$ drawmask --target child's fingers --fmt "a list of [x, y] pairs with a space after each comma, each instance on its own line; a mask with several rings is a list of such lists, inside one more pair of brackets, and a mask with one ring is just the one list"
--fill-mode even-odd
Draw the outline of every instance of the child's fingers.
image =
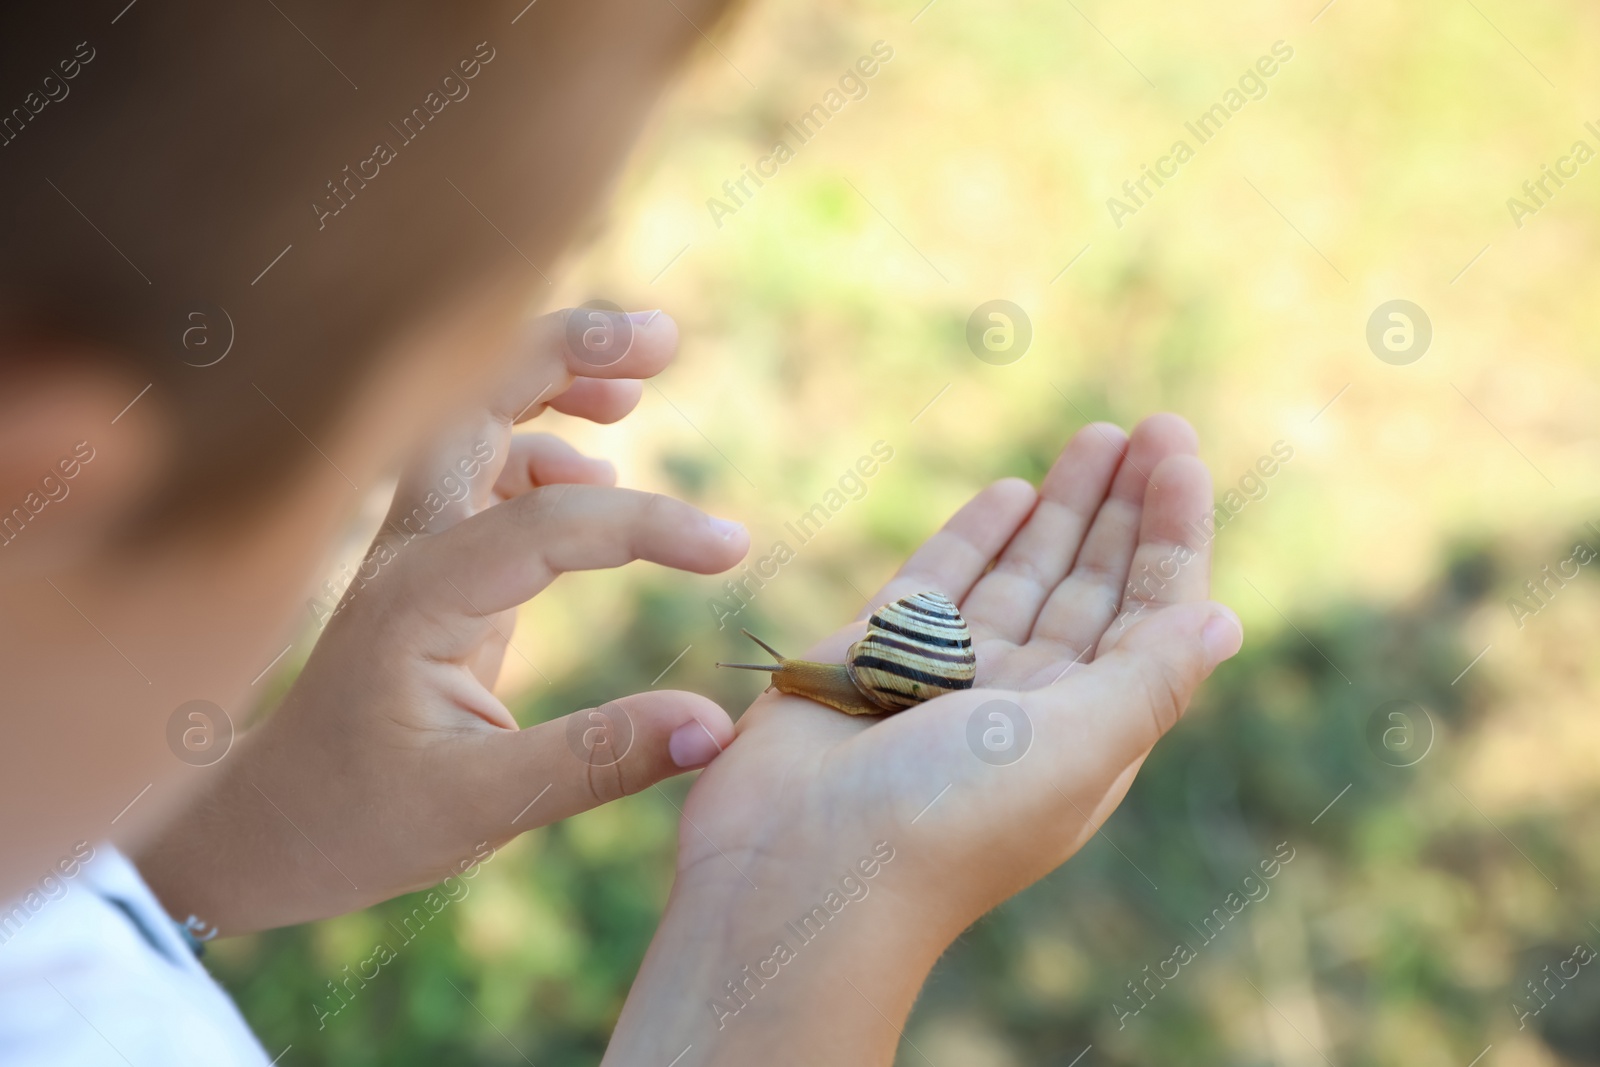
[[1171, 454], [1195, 454], [1198, 438], [1187, 422], [1174, 415], [1164, 414], [1147, 417], [1134, 429], [1108, 494], [1087, 532], [1071, 570], [1046, 600], [1035, 621], [1030, 639], [1054, 641], [1076, 653], [1095, 647], [1119, 609], [1139, 538], [1149, 479], [1158, 465]]
[[[487, 413], [480, 411], [446, 432], [403, 471], [390, 517], [398, 521], [426, 508], [424, 525], [434, 532], [463, 519], [489, 502], [485, 496], [498, 475], [508, 424], [527, 422], [548, 408], [599, 423], [614, 423], [633, 411], [642, 395], [641, 379], [659, 373], [675, 356], [678, 327], [662, 312], [613, 313], [570, 308], [534, 319], [519, 342], [521, 350], [505, 383], [490, 398]], [[456, 493], [465, 484], [469, 492]]]
[[1016, 645], [1026, 641], [1040, 609], [1071, 567], [1084, 536], [1104, 500], [1123, 457], [1129, 436], [1119, 426], [1094, 423], [1079, 430], [1055, 461], [1040, 487], [1039, 499], [1027, 521], [1005, 547], [993, 569], [980, 579], [960, 607], [968, 622], [985, 626], [991, 633]]
[[512, 439], [506, 464], [494, 486], [495, 493], [503, 500], [515, 497], [539, 487], [558, 484], [585, 484], [610, 486], [616, 483], [616, 469], [608, 460], [586, 456], [564, 440], [553, 434], [519, 434]]
[[602, 424], [616, 423], [637, 408], [644, 386], [638, 380], [577, 378], [562, 392], [549, 400], [547, 406], [564, 414]]
[[665, 496], [632, 490], [584, 485], [555, 485], [534, 490], [483, 511], [436, 536], [419, 541], [409, 556], [401, 554], [405, 595], [450, 614], [477, 617], [512, 608], [532, 598], [562, 572], [617, 567], [638, 559], [707, 575], [733, 567], [748, 550], [749, 534], [740, 524], [715, 518], [688, 504]]
[[735, 739], [733, 724], [722, 708], [703, 696], [678, 691], [653, 691], [628, 696], [512, 733], [492, 732], [474, 740], [473, 776], [502, 786], [502, 807], [511, 834], [574, 815], [710, 762]]
[[671, 317], [660, 312], [602, 313], [584, 309], [564, 309], [541, 316], [530, 325], [522, 344], [523, 350], [505, 384], [491, 397], [490, 410], [499, 418], [520, 423], [536, 416], [572, 385], [575, 379], [644, 379], [663, 371], [677, 352], [678, 330]]
[[1157, 608], [1132, 627], [1115, 647], [1058, 683], [1020, 696], [1023, 707], [1036, 722], [1047, 717], [1063, 728], [1052, 732], [1071, 739], [1071, 743], [1053, 747], [1059, 760], [1092, 761], [1094, 766], [1055, 767], [1071, 780], [1087, 780], [1106, 768], [1117, 773], [1145, 754], [1180, 719], [1196, 689], [1220, 662], [1236, 654], [1243, 641], [1242, 628], [1233, 610], [1215, 602], [1200, 601]]
[[862, 610], [857, 618], [865, 618], [884, 603], [918, 592], [940, 591], [959, 605], [1031, 512], [1038, 498], [1035, 489], [1022, 479], [1010, 478], [989, 485], [960, 508], [941, 529], [928, 538]]
[[664, 370], [676, 354], [679, 336], [676, 323], [668, 314], [658, 310], [614, 312], [591, 308], [568, 309], [562, 324], [562, 339], [567, 369], [573, 376], [581, 378], [650, 378]]
[[1210, 591], [1211, 538], [1207, 520], [1213, 505], [1210, 471], [1197, 456], [1176, 455], [1163, 460], [1152, 473], [1141, 522], [1139, 538], [1118, 618], [1101, 641], [1101, 652], [1114, 646], [1129, 627], [1152, 608], [1204, 599]]

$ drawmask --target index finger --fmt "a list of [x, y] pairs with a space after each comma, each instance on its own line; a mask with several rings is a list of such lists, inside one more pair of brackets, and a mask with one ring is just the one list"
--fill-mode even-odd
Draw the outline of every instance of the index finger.
[[497, 417], [515, 424], [534, 417], [553, 399], [563, 393], [576, 378], [649, 378], [663, 371], [677, 352], [678, 330], [673, 318], [660, 311], [612, 312], [598, 307], [555, 310], [534, 320], [520, 344], [524, 350], [507, 381], [495, 394], [489, 407]]
[[512, 608], [532, 598], [563, 572], [619, 567], [638, 559], [697, 573], [714, 574], [734, 566], [748, 549], [749, 535], [741, 525], [712, 517], [691, 505], [659, 494], [600, 486], [563, 484], [534, 490], [490, 508], [418, 544], [406, 564], [406, 591], [447, 613], [481, 617]]

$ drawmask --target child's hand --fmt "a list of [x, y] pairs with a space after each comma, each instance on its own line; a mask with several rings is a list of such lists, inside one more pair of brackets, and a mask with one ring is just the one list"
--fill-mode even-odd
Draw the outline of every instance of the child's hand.
[[563, 818], [708, 761], [734, 735], [731, 721], [715, 703], [695, 694], [653, 690], [522, 730], [492, 691], [519, 606], [566, 571], [618, 567], [638, 558], [702, 574], [731, 568], [748, 549], [745, 530], [670, 498], [611, 487], [616, 472], [546, 435], [512, 436], [512, 422], [544, 405], [606, 422], [624, 416], [639, 399], [639, 379], [658, 372], [675, 352], [676, 327], [660, 314], [640, 327], [627, 356], [602, 368], [567, 354], [559, 314], [540, 321], [533, 352], [489, 408], [446, 435], [405, 471], [383, 530], [280, 710], [225, 757], [216, 786], [136, 859], [167, 908], [232, 933], [330, 916], [436, 883], [522, 831]]
[[[768, 691], [740, 719], [738, 740], [700, 778], [685, 803], [677, 885], [665, 920], [617, 1030], [613, 1061], [642, 1063], [646, 1044], [664, 1060], [693, 1043], [695, 1062], [890, 1063], [904, 1017], [928, 968], [953, 938], [983, 913], [1060, 865], [1084, 844], [1119, 802], [1155, 741], [1179, 719], [1200, 680], [1239, 648], [1242, 634], [1233, 612], [1208, 601], [1210, 482], [1186, 422], [1161, 415], [1143, 422], [1130, 441], [1114, 426], [1088, 426], [1073, 439], [1038, 493], [1018, 480], [986, 488], [924, 545], [872, 601], [873, 606], [916, 591], [937, 589], [958, 603], [971, 628], [978, 659], [977, 689], [944, 696], [885, 719], [847, 717], [811, 701]], [[804, 658], [837, 662], [865, 627], [861, 620], [813, 647]], [[794, 925], [820, 908], [823, 932], [809, 939]]]

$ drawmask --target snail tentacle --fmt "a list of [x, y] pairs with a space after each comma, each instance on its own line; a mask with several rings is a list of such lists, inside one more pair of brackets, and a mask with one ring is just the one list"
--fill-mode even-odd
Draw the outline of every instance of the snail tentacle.
[[871, 615], [866, 635], [850, 647], [844, 664], [826, 664], [789, 659], [747, 630], [741, 631], [774, 657], [776, 664], [717, 664], [731, 668], [772, 672], [772, 687], [787, 694], [799, 695], [852, 715], [876, 715], [903, 710], [942, 694], [972, 688], [976, 674], [976, 660], [969, 629], [955, 604], [945, 595], [932, 591], [909, 595], [882, 607]]
[[741, 632], [759, 645], [775, 658], [776, 664], [750, 664], [717, 662], [715, 666], [739, 669], [775, 672], [782, 670], [786, 658], [774, 648], [748, 630], [741, 628]]

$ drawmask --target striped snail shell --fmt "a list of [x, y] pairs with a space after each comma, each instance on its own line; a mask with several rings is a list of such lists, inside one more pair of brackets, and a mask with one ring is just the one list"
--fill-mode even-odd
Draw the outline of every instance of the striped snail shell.
[[768, 671], [773, 675], [772, 687], [781, 692], [803, 696], [852, 715], [876, 715], [900, 711], [943, 694], [971, 688], [977, 671], [970, 631], [955, 604], [941, 593], [929, 591], [906, 596], [878, 609], [871, 615], [866, 635], [848, 649], [845, 664], [824, 664], [786, 658], [747, 630], [743, 632], [773, 656], [777, 664], [717, 664], [731, 668]]

